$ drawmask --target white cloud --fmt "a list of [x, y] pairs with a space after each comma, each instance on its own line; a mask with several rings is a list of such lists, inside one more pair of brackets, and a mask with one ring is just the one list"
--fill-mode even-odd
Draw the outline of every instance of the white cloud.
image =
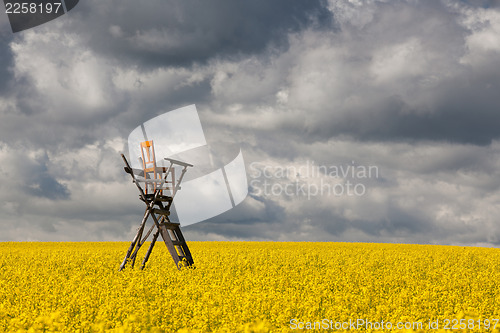
[[29, 29], [23, 36], [23, 39], [12, 43], [11, 47], [15, 61], [13, 70], [17, 79], [24, 78], [31, 82], [39, 95], [43, 100], [48, 101], [49, 105], [45, 104], [44, 108], [68, 109], [77, 107], [80, 111], [89, 112], [111, 106], [113, 88], [110, 84], [110, 73], [113, 69], [113, 64], [106, 59], [98, 58], [94, 52], [81, 47], [81, 39], [80, 35], [55, 32], [49, 32], [39, 33]]
[[462, 9], [462, 18], [464, 26], [471, 31], [466, 40], [467, 53], [461, 59], [462, 63], [470, 65], [486, 65], [492, 57], [498, 58], [500, 51], [500, 9], [469, 8], [469, 9]]

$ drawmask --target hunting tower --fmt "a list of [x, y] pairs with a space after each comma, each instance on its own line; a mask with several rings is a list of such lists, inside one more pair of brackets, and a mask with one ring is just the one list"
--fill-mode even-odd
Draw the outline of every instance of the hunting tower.
[[[141, 269], [143, 269], [160, 234], [179, 270], [184, 266], [192, 266], [194, 262], [188, 247], [182, 234], [179, 223], [170, 221], [170, 208], [176, 193], [180, 190], [180, 185], [188, 167], [192, 167], [193, 165], [180, 161], [164, 157], [165, 166], [158, 166], [152, 139], [151, 141], [140, 142], [142, 170], [132, 168], [123, 154], [121, 156], [126, 165], [124, 169], [131, 177], [139, 192], [139, 199], [145, 203], [146, 207], [141, 223], [121, 265], [119, 270], [123, 270], [128, 262], [133, 267], [139, 250], [153, 232], [151, 243], [141, 264]], [[144, 233], [147, 221], [151, 216], [153, 223], [146, 233]], [[180, 173], [176, 178], [175, 167], [180, 168]]]

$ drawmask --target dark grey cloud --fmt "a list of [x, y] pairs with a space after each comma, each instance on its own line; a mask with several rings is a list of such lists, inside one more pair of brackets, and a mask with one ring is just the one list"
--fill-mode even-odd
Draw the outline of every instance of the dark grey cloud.
[[114, 1], [104, 3], [97, 1], [82, 3], [75, 9], [74, 17], [67, 28], [87, 34], [89, 46], [108, 56], [122, 60], [129, 64], [152, 69], [159, 66], [183, 66], [195, 63], [205, 63], [208, 59], [244, 56], [262, 52], [270, 46], [278, 49], [287, 46], [287, 33], [296, 32], [309, 27], [328, 28], [332, 26], [331, 14], [325, 6], [326, 2], [320, 0], [304, 1], [244, 1], [214, 0], [209, 2], [189, 1], [152, 1], [145, 3]]
[[25, 191], [37, 197], [44, 197], [53, 200], [70, 199], [70, 193], [67, 187], [59, 182], [53, 177], [47, 173], [47, 166], [42, 164], [40, 170], [29, 175], [31, 176], [25, 179], [28, 184], [29, 184]]
[[489, 8], [496, 8], [500, 7], [500, 2], [496, 0], [462, 0], [462, 2], [468, 5], [476, 7]]
[[[255, 104], [243, 110], [253, 113], [259, 105], [279, 96], [285, 97], [280, 115], [270, 117], [280, 134], [293, 133], [291, 139], [312, 142], [347, 136], [354, 140], [371, 141], [400, 141], [417, 142], [423, 140], [487, 145], [500, 136], [497, 126], [500, 101], [496, 95], [500, 80], [497, 29], [498, 12], [479, 10], [472, 15], [471, 8], [457, 8], [443, 2], [426, 1], [422, 2], [376, 2], [358, 7], [347, 3], [336, 3], [332, 10], [341, 30], [322, 34], [313, 34], [293, 41], [289, 52], [276, 58], [273, 68], [281, 68], [281, 73], [271, 72], [268, 67], [256, 68], [241, 67], [220, 83], [218, 97], [234, 103], [233, 95], [244, 101], [246, 96], [251, 96]], [[269, 95], [235, 92], [233, 87], [241, 87], [245, 82], [253, 82], [254, 86], [262, 87], [260, 76], [275, 84]], [[287, 154], [277, 145], [266, 145], [272, 154]], [[261, 139], [273, 140], [273, 133], [264, 127]]]
[[11, 50], [8, 48], [8, 44], [12, 41], [13, 35], [9, 33], [5, 32], [1, 30], [1, 24], [0, 26], [0, 77], [2, 78], [0, 81], [0, 93], [4, 94], [12, 78], [12, 73], [10, 70], [13, 64], [13, 58]]
[[500, 138], [500, 130], [497, 125], [500, 121], [500, 101], [497, 97], [500, 81], [500, 74], [495, 78], [472, 80], [464, 78], [457, 83], [453, 83], [445, 87], [432, 111], [424, 109], [414, 109], [399, 96], [391, 96], [377, 104], [373, 104], [370, 110], [353, 110], [338, 119], [334, 117], [327, 123], [322, 123], [307, 130], [313, 140], [328, 138], [341, 135], [349, 135], [359, 140], [392, 141], [415, 141], [426, 140], [489, 145], [492, 141]]
[[[500, 14], [492, 2], [404, 1], [330, 2], [315, 1], [235, 2], [222, 0], [209, 2], [82, 2], [64, 17], [16, 35], [1, 35], [2, 80], [0, 84], [0, 208], [1, 240], [126, 240], [132, 236], [144, 210], [133, 184], [124, 172], [119, 153], [127, 150], [126, 139], [132, 129], [159, 114], [189, 104], [197, 104], [204, 130], [217, 155], [224, 157], [234, 156], [234, 144], [242, 148], [251, 182], [251, 165], [303, 167], [312, 160], [317, 165], [376, 165], [381, 173], [377, 178], [360, 179], [367, 191], [364, 196], [294, 195], [258, 193], [258, 184], [250, 185], [250, 195], [237, 208], [204, 222], [185, 228], [188, 240], [315, 240], [494, 245], [500, 243], [500, 229], [496, 224], [500, 212], [497, 203], [500, 198], [500, 148], [497, 128], [500, 39]], [[274, 177], [269, 181], [281, 187], [295, 179]], [[330, 186], [351, 179], [324, 178]], [[20, 213], [21, 197], [33, 203]], [[321, 178], [313, 177], [300, 182], [320, 184]]]

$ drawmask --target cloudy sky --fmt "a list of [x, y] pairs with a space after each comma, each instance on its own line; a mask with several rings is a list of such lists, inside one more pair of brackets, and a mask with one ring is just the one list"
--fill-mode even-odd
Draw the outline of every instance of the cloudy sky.
[[[279, 0], [245, 0], [175, 1], [85, 0], [64, 16], [32, 29], [12, 34], [6, 14], [0, 11], [0, 241], [86, 241], [131, 240], [143, 212], [143, 205], [137, 198], [137, 190], [123, 171], [119, 152], [127, 152], [127, 135], [141, 123], [170, 110], [195, 103], [209, 142], [241, 146], [247, 169], [249, 196], [235, 209], [206, 221], [183, 228], [187, 240], [348, 241], [496, 246], [500, 245], [500, 23], [499, 1]], [[370, 166], [378, 171], [369, 175], [357, 172]], [[357, 170], [356, 174], [334, 174], [335, 170]]]

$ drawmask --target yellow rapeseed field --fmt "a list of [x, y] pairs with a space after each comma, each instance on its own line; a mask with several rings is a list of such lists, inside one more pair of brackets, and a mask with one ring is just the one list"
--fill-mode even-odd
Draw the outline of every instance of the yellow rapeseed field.
[[125, 243], [0, 243], [0, 331], [65, 332], [292, 332], [332, 331], [404, 331], [439, 332], [463, 331], [472, 332], [492, 331], [500, 316], [500, 249], [443, 246], [349, 243], [189, 242], [197, 269], [177, 270], [165, 246], [158, 242], [145, 271], [130, 268], [119, 273], [118, 268], [129, 244]]

